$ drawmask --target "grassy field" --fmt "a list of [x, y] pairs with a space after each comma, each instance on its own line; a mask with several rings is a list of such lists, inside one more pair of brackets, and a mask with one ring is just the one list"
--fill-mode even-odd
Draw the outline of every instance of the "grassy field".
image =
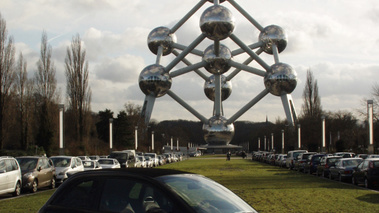
[[[198, 173], [213, 179], [229, 188], [249, 203], [259, 212], [364, 212], [379, 212], [379, 193], [354, 186], [312, 176], [256, 162], [250, 160], [234, 159], [230, 161], [226, 161], [224, 157], [218, 159], [208, 158], [197, 158], [163, 166], [159, 168], [169, 168]], [[44, 193], [5, 201], [0, 200], [0, 213], [5, 212], [36, 212], [50, 196], [52, 191]]]

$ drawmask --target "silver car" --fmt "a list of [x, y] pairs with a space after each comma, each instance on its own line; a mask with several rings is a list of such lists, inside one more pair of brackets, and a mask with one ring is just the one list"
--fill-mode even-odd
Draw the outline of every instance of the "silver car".
[[0, 157], [0, 194], [3, 194], [12, 193], [13, 196], [17, 196], [20, 195], [21, 191], [22, 181], [21, 170], [19, 165], [16, 159], [12, 157]]

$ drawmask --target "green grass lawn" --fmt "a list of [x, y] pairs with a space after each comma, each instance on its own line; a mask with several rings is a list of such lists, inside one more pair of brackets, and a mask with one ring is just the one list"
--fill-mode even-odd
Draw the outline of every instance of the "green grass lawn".
[[254, 207], [258, 212], [360, 212], [379, 212], [379, 193], [353, 186], [350, 184], [342, 184], [338, 182], [301, 173], [248, 160], [234, 159], [227, 161], [223, 158], [219, 159], [204, 159], [189, 160], [173, 164], [166, 165], [161, 168], [169, 168], [187, 171], [201, 174], [219, 182], [237, 194]]
[[[219, 159], [205, 158], [193, 158], [180, 162], [163, 166], [159, 168], [168, 168], [198, 173], [213, 179], [229, 188], [249, 203], [259, 212], [363, 212], [379, 212], [379, 193], [353, 186], [350, 184], [342, 184], [338, 182], [304, 174], [293, 171], [256, 162], [250, 160], [234, 159], [227, 161], [223, 157]], [[0, 213], [5, 212], [36, 212], [52, 194], [52, 190], [41, 194], [24, 197], [5, 201], [0, 200]]]

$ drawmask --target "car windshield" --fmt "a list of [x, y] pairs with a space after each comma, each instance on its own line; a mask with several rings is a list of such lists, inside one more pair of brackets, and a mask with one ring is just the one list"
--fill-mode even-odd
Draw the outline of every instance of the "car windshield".
[[118, 159], [127, 160], [128, 156], [128, 153], [111, 153], [110, 156], [110, 158], [114, 158]]
[[37, 165], [38, 159], [34, 158], [17, 158], [17, 160], [20, 166], [21, 170], [31, 170], [35, 169]]
[[195, 212], [204, 213], [212, 212], [229, 213], [233, 213], [242, 212], [246, 213], [251, 212], [256, 212], [255, 210], [239, 197], [232, 192], [228, 189], [221, 185], [207, 178], [197, 175], [171, 175], [167, 176], [163, 176], [156, 178], [167, 185], [174, 191], [193, 208]]
[[71, 158], [51, 158], [51, 159], [53, 162], [55, 167], [69, 167], [71, 163]]
[[98, 159], [99, 164], [109, 164], [109, 165], [113, 164], [113, 160], [104, 159], [100, 159], [99, 161]]

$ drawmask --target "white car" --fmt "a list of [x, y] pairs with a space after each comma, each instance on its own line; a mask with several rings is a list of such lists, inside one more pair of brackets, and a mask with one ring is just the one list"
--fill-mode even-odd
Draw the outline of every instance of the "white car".
[[111, 158], [100, 158], [98, 161], [101, 167], [104, 169], [111, 168], [109, 169], [121, 168], [121, 166], [117, 159]]
[[84, 169], [85, 171], [89, 170], [93, 170], [102, 169], [102, 168], [97, 160], [86, 160], [82, 161], [83, 163]]
[[14, 197], [20, 195], [21, 191], [22, 181], [21, 170], [19, 165], [16, 159], [12, 157], [0, 157], [0, 194], [3, 194], [12, 193]]
[[79, 172], [84, 171], [84, 167], [82, 161], [79, 157], [67, 156], [55, 156], [49, 158], [53, 161], [56, 171], [56, 183], [62, 183], [67, 179], [69, 175]]

